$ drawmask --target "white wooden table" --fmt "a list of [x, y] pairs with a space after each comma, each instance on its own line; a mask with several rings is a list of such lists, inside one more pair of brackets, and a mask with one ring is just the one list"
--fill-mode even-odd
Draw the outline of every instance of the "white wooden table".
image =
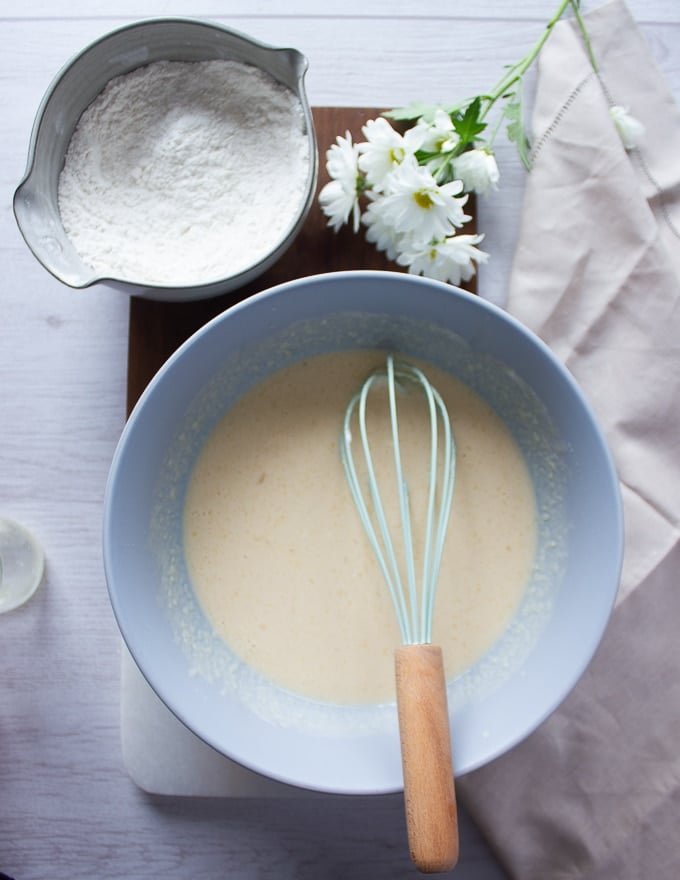
[[[311, 60], [307, 84], [312, 105], [397, 106], [416, 99], [451, 100], [484, 90], [537, 39], [557, 0], [477, 0], [473, 3], [393, 0], [332, 0], [323, 4], [307, 0], [204, 0], [199, 6], [189, 0], [118, 0], [115, 4], [92, 0], [24, 0], [23, 4], [1, 0], [0, 102], [3, 132], [0, 149], [0, 514], [18, 519], [33, 531], [47, 552], [47, 576], [37, 595], [23, 608], [0, 617], [0, 871], [20, 880], [71, 878], [300, 878], [390, 878], [416, 876], [405, 850], [402, 805], [399, 796], [368, 799], [169, 798], [145, 794], [131, 781], [122, 758], [120, 742], [121, 640], [109, 606], [100, 551], [102, 500], [109, 464], [125, 418], [128, 300], [108, 290], [71, 291], [50, 277], [31, 256], [15, 226], [10, 197], [24, 172], [29, 134], [40, 99], [58, 69], [76, 51], [111, 28], [141, 18], [159, 15], [194, 15], [217, 20], [269, 43], [298, 47]], [[493, 258], [480, 276], [480, 293], [501, 303], [517, 230], [524, 175], [510, 146], [499, 149], [503, 188], [489, 200], [479, 200], [479, 225]], [[675, 0], [630, 0], [630, 5], [676, 95], [680, 98], [680, 4]], [[470, 822], [463, 815], [460, 878], [494, 880], [505, 876]]]

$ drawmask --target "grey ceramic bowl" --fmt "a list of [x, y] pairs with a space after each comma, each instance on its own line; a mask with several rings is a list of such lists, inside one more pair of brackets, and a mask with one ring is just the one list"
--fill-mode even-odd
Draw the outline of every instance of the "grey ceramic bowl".
[[[132, 294], [158, 300], [192, 300], [206, 298], [241, 287], [268, 269], [287, 249], [301, 228], [314, 198], [318, 169], [318, 155], [313, 121], [304, 86], [304, 79], [308, 66], [307, 59], [297, 50], [268, 46], [220, 25], [183, 18], [164, 18], [144, 20], [110, 32], [87, 47], [66, 64], [53, 80], [39, 107], [31, 135], [26, 173], [14, 196], [14, 212], [20, 230], [28, 246], [40, 263], [61, 282], [75, 288], [84, 288], [100, 282]], [[309, 145], [309, 169], [306, 184], [306, 197], [282, 238], [266, 256], [248, 268], [206, 284], [172, 287], [131, 282], [103, 276], [84, 264], [65, 232], [59, 212], [57, 194], [59, 177], [70, 140], [80, 116], [111, 79], [158, 60], [201, 61], [212, 59], [229, 59], [259, 67], [295, 93], [301, 102]]]
[[[284, 692], [238, 662], [210, 628], [194, 597], [183, 559], [182, 514], [187, 481], [197, 455], [214, 424], [245, 390], [283, 365], [327, 351], [379, 347], [429, 361], [467, 383], [489, 402], [515, 435], [529, 466], [539, 505], [537, 567], [513, 622], [489, 654], [448, 685], [454, 767], [458, 775], [483, 765], [524, 738], [558, 706], [584, 671], [603, 634], [617, 591], [623, 544], [622, 516], [617, 477], [602, 434], [578, 386], [545, 345], [510, 315], [479, 298], [442, 283], [394, 272], [343, 272], [300, 279], [254, 295], [206, 324], [167, 361], [144, 392], [127, 423], [113, 461], [105, 499], [103, 539], [106, 577], [116, 619], [137, 665], [159, 697], [186, 726], [221, 753], [274, 779], [331, 793], [374, 794], [399, 790], [403, 782], [395, 705], [343, 707], [319, 703]], [[236, 680], [220, 672], [238, 670]]]

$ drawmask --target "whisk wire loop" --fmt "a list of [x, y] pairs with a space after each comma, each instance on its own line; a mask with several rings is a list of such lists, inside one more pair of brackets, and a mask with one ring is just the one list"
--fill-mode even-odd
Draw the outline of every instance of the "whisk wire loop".
[[[386, 584], [396, 613], [403, 644], [427, 644], [432, 642], [432, 622], [437, 581], [447, 532], [454, 490], [456, 449], [447, 408], [440, 394], [430, 383], [422, 371], [413, 365], [395, 361], [389, 354], [385, 368], [372, 373], [351, 400], [346, 412], [340, 442], [340, 456], [355, 505]], [[397, 410], [397, 385], [405, 386], [413, 383], [424, 393], [428, 410], [430, 430], [430, 457], [425, 524], [425, 532], [420, 589], [417, 581], [409, 488], [403, 470]], [[399, 511], [403, 544], [404, 575], [395, 549], [381, 495], [369, 439], [367, 421], [368, 397], [376, 382], [386, 379], [387, 383], [395, 477], [399, 502]], [[352, 450], [352, 424], [356, 416], [365, 466], [367, 491], [362, 488]]]
[[[401, 582], [399, 566], [385, 515], [368, 439], [366, 414], [368, 393], [379, 376], [377, 373], [369, 377], [350, 403], [346, 412], [340, 444], [341, 459], [350, 489], [363, 526], [388, 588], [396, 613], [400, 628], [403, 644], [413, 643], [409, 618]], [[370, 498], [377, 529], [370, 514], [357, 472], [354, 458], [351, 452], [352, 440], [351, 423], [356, 410], [358, 415], [359, 430], [366, 467]]]
[[415, 561], [411, 523], [411, 515], [409, 489], [403, 474], [397, 412], [395, 373], [394, 361], [391, 355], [387, 361], [387, 374], [391, 429], [396, 483], [398, 490], [405, 565], [405, 570], [409, 601], [411, 630], [409, 643], [418, 640], [419, 626], [419, 613]]

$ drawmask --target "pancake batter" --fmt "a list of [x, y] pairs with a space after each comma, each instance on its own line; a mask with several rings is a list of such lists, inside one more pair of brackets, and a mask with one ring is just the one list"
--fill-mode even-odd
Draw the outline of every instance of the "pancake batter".
[[[255, 387], [231, 408], [210, 435], [194, 466], [187, 493], [184, 517], [185, 554], [194, 589], [208, 619], [237, 656], [285, 689], [316, 699], [340, 703], [380, 702], [394, 699], [393, 650], [401, 641], [391, 600], [353, 504], [339, 458], [338, 436], [348, 401], [374, 367], [384, 365], [384, 352], [355, 351], [323, 355], [298, 362]], [[456, 485], [449, 532], [440, 574], [434, 618], [434, 641], [443, 647], [448, 678], [453, 678], [480, 658], [501, 634], [517, 608], [531, 572], [536, 543], [536, 510], [532, 484], [521, 452], [504, 424], [481, 398], [452, 376], [420, 363], [449, 408], [457, 449]], [[429, 427], [421, 410], [399, 409], [402, 443], [409, 455], [425, 444], [425, 462], [429, 462]]]

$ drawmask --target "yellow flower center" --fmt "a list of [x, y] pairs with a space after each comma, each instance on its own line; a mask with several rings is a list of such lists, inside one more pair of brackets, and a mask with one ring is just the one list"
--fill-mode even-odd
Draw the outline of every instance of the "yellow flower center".
[[421, 190], [413, 192], [413, 197], [418, 207], [424, 210], [428, 210], [434, 205], [432, 198], [427, 190]]

